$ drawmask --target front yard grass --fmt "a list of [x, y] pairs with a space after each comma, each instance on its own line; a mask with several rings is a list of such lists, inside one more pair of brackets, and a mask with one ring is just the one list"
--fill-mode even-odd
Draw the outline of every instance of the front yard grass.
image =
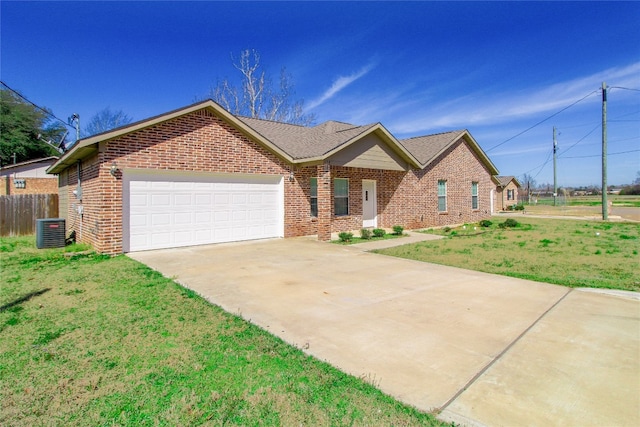
[[605, 222], [518, 217], [519, 227], [501, 229], [498, 225], [507, 219], [493, 216], [491, 228], [484, 228], [475, 223], [449, 230], [436, 228], [427, 232], [449, 236], [445, 239], [424, 242], [375, 251], [383, 254], [521, 278], [571, 287], [588, 287], [640, 291], [640, 224], [632, 223]]
[[91, 254], [64, 256], [64, 249], [36, 250], [32, 237], [0, 239], [1, 282], [0, 288], [0, 425], [21, 426], [44, 425], [84, 426], [89, 425], [156, 425], [160, 426], [231, 425], [253, 426], [344, 425], [442, 425], [434, 417], [402, 404], [383, 394], [366, 380], [347, 375], [235, 316], [227, 313], [190, 291], [126, 256], [110, 257]]

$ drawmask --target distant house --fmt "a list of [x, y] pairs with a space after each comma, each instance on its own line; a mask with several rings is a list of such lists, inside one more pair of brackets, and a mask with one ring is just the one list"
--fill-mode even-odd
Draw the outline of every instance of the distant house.
[[98, 251], [111, 254], [154, 249], [268, 238], [316, 235], [319, 240], [329, 240], [332, 233], [371, 227], [388, 228], [397, 225], [410, 229], [480, 221], [491, 216], [491, 195], [496, 190], [492, 177], [499, 172], [468, 131], [462, 130], [402, 140], [397, 139], [380, 122], [361, 126], [331, 121], [308, 127], [232, 115], [215, 102], [208, 100], [78, 141], [47, 172], [59, 175], [60, 216], [73, 226], [78, 241], [89, 243]]
[[499, 210], [507, 210], [509, 206], [512, 206], [518, 204], [518, 191], [521, 187], [521, 185], [517, 179], [513, 176], [494, 176], [493, 178], [496, 185], [496, 194], [495, 207]]
[[53, 157], [42, 158], [4, 166], [0, 168], [0, 195], [46, 194], [56, 194], [58, 191], [58, 181], [56, 176], [47, 174], [46, 170], [58, 160], [58, 157], [52, 156]]

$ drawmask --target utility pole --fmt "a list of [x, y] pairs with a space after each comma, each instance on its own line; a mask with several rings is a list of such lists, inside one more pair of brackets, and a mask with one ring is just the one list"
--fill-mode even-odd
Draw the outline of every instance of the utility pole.
[[554, 180], [554, 188], [553, 192], [554, 202], [554, 206], [556, 206], [557, 194], [557, 155], [556, 157], [557, 149], [556, 128], [554, 125], [553, 130], [553, 158]]
[[607, 182], [607, 87], [605, 81], [602, 84], [602, 217], [603, 221], [608, 221]]

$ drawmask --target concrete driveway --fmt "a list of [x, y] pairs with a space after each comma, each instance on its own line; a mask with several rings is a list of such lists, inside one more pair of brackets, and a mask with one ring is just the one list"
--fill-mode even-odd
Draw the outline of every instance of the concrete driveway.
[[204, 296], [213, 303], [244, 318], [346, 372], [367, 379], [388, 394], [423, 410], [438, 412], [441, 419], [469, 425], [582, 425], [640, 425], [640, 302], [636, 293], [623, 293], [619, 296], [590, 292], [368, 253], [361, 248], [340, 246], [301, 238], [193, 247], [137, 253], [129, 255]]

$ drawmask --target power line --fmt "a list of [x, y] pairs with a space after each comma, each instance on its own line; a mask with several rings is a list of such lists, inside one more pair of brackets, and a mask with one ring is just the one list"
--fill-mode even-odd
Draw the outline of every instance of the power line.
[[612, 86], [607, 89], [621, 89], [625, 90], [634, 91], [640, 92], [640, 89], [630, 88], [616, 86]]
[[551, 115], [523, 131], [492, 147], [485, 151], [487, 152], [491, 151], [496, 148], [520, 136], [550, 119], [570, 108], [592, 95], [600, 91], [600, 89], [597, 89], [592, 92], [588, 94], [576, 101], [564, 108]]
[[22, 99], [43, 112], [49, 116], [59, 121], [69, 128], [75, 129], [74, 127], [56, 116], [50, 111], [38, 105], [31, 101], [23, 95], [9, 86], [3, 81], [0, 81], [1, 84], [9, 90], [18, 96]]
[[[584, 158], [588, 158], [601, 157], [601, 153], [596, 155], [575, 156], [565, 157], [562, 158], [564, 159], [571, 159]], [[615, 155], [627, 154], [629, 153], [640, 152], [640, 148], [635, 150], [630, 150], [621, 152], [611, 153], [607, 153], [608, 156]]]
[[[598, 124], [592, 129], [584, 136], [577, 141], [564, 151], [565, 154], [567, 152], [579, 143], [585, 139], [592, 133], [596, 130], [601, 127], [601, 124]], [[559, 157], [563, 157], [561, 154]]]

